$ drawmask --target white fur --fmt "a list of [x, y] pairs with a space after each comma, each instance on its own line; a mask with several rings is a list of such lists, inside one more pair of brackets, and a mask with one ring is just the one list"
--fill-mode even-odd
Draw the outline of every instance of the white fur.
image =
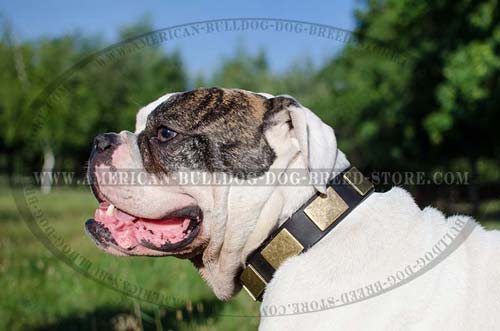
[[[307, 252], [286, 261], [276, 272], [264, 295], [263, 306], [309, 302], [332, 296], [339, 297], [342, 293], [357, 289], [380, 280], [385, 281], [388, 276], [407, 266], [430, 250], [453, 225], [457, 217], [445, 218], [443, 214], [431, 207], [420, 210], [407, 191], [399, 188], [394, 188], [386, 193], [375, 193], [346, 217], [338, 227]], [[499, 231], [487, 232], [478, 225], [464, 242], [451, 254], [434, 268], [421, 276], [400, 287], [376, 297], [347, 306], [307, 314], [278, 317], [262, 317], [259, 330], [443, 330], [496, 330], [500, 324], [500, 265], [497, 260], [500, 249], [500, 235]]]

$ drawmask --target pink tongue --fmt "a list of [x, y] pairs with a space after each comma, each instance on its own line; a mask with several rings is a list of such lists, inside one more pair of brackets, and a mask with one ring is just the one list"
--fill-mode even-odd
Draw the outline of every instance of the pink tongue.
[[127, 249], [135, 247], [143, 241], [146, 241], [158, 247], [167, 243], [174, 244], [184, 239], [191, 231], [187, 229], [190, 223], [190, 218], [173, 218], [153, 220], [138, 218], [114, 207], [112, 214], [108, 215], [107, 210], [110, 204], [107, 202], [101, 202], [94, 216], [95, 220], [106, 226], [120, 247]]

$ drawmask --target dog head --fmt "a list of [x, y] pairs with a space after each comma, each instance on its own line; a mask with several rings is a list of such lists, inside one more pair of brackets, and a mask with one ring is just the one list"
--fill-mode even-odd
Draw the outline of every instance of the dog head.
[[[175, 256], [191, 260], [220, 299], [228, 299], [241, 288], [236, 280], [247, 256], [279, 223], [288, 217], [317, 190], [324, 192], [328, 178], [313, 185], [297, 186], [284, 186], [277, 183], [256, 186], [250, 183], [272, 171], [278, 176], [297, 169], [321, 169], [329, 174], [342, 170], [349, 165], [345, 157], [337, 148], [334, 131], [309, 110], [290, 97], [254, 93], [237, 89], [201, 88], [189, 92], [168, 94], [141, 109], [137, 115], [136, 132], [107, 133], [96, 137], [89, 161], [88, 174], [94, 194], [100, 203], [94, 217], [86, 223], [86, 230], [99, 247], [112, 254], [120, 255]], [[212, 178], [211, 182], [200, 183], [200, 178]]]

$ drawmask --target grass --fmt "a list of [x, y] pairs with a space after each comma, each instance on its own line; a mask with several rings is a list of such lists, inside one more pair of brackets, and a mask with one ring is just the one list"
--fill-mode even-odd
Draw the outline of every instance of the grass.
[[54, 256], [34, 236], [22, 219], [10, 193], [4, 189], [0, 192], [0, 297], [0, 330], [193, 330], [256, 330], [258, 323], [258, 317], [234, 317], [226, 315], [258, 315], [258, 306], [243, 292], [227, 303], [219, 302], [189, 261], [172, 258], [120, 258], [111, 256], [97, 249], [84, 233], [83, 222], [92, 215], [96, 205], [95, 200], [87, 190], [59, 189], [46, 196], [37, 195], [38, 203], [50, 225], [66, 240], [69, 246], [92, 262], [96, 266], [129, 282], [160, 293], [167, 297], [175, 298], [172, 309], [129, 298], [106, 286], [101, 285], [77, 272]]
[[[190, 262], [173, 258], [119, 258], [108, 255], [97, 249], [84, 233], [83, 222], [92, 215], [97, 203], [87, 190], [73, 189], [58, 189], [46, 196], [37, 194], [38, 203], [47, 221], [72, 249], [87, 258], [93, 265], [129, 282], [177, 299], [171, 308], [146, 303], [121, 294], [107, 286], [103, 286], [75, 271], [56, 257], [35, 237], [21, 217], [9, 189], [1, 189], [0, 197], [0, 330], [243, 330], [256, 330], [258, 323], [258, 317], [237, 317], [229, 315], [258, 315], [258, 306], [243, 292], [228, 302], [223, 303], [216, 299]], [[484, 203], [480, 220], [488, 229], [500, 228], [500, 201]]]

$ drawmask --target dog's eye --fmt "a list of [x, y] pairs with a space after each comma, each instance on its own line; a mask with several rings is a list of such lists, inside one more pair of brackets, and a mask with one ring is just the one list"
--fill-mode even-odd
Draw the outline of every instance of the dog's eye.
[[160, 141], [165, 142], [173, 138], [177, 135], [177, 132], [174, 131], [166, 127], [160, 127], [157, 132], [157, 137]]

